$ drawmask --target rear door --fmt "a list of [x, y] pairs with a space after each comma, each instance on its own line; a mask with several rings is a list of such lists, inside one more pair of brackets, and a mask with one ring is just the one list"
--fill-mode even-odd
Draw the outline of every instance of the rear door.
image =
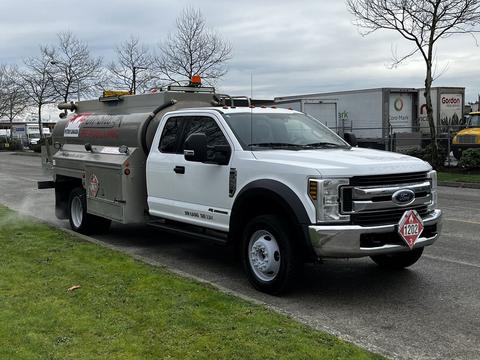
[[146, 173], [149, 211], [151, 215], [168, 218], [175, 208], [175, 178], [174, 161], [179, 150], [180, 139], [182, 138], [182, 132], [184, 124], [184, 117], [176, 116], [167, 118], [164, 124], [159, 141], [154, 141], [153, 144], [159, 144], [151, 149], [147, 161]]

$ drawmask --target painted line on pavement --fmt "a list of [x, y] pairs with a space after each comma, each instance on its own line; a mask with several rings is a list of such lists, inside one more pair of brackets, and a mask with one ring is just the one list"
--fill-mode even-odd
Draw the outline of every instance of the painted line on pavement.
[[467, 262], [463, 261], [454, 260], [442, 257], [435, 256], [426, 254], [422, 256], [424, 257], [435, 260], [458, 264], [472, 267], [479, 268], [480, 270], [480, 265]]
[[471, 221], [458, 219], [452, 218], [444, 218], [444, 220], [460, 222], [471, 224], [473, 224], [480, 225], [480, 222]]

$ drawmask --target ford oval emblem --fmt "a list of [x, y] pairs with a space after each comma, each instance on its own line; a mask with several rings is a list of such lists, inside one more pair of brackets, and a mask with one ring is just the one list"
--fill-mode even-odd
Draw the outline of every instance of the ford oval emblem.
[[397, 191], [392, 195], [392, 201], [397, 204], [400, 205], [405, 206], [411, 204], [415, 199], [415, 192], [409, 189], [402, 189]]

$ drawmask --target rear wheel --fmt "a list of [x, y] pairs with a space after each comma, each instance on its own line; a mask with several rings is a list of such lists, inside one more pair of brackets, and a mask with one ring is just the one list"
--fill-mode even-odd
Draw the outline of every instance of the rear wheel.
[[85, 234], [100, 233], [108, 231], [111, 221], [107, 219], [93, 215], [87, 213], [86, 196], [85, 190], [82, 188], [74, 188], [70, 193], [68, 205], [70, 226], [74, 231]]
[[248, 278], [252, 285], [258, 290], [272, 294], [279, 294], [288, 290], [294, 285], [300, 271], [302, 264], [298, 249], [291, 239], [291, 233], [285, 223], [281, 218], [275, 215], [262, 215], [254, 218], [248, 223], [243, 234], [242, 245], [242, 260]]
[[414, 249], [408, 252], [397, 253], [395, 254], [390, 254], [371, 256], [371, 259], [377, 264], [382, 267], [392, 269], [402, 269], [410, 266], [417, 262], [420, 258], [423, 252], [424, 248], [420, 248]]

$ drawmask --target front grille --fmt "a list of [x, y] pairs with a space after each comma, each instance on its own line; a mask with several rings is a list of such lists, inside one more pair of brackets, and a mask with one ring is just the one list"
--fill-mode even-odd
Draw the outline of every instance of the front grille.
[[378, 211], [374, 212], [357, 213], [351, 215], [351, 220], [353, 224], [358, 225], [366, 226], [373, 225], [378, 225], [395, 224], [399, 222], [405, 211], [412, 209], [416, 210], [422, 218], [426, 216], [428, 212], [427, 206], [420, 206], [418, 207], [410, 207], [398, 209], [391, 209]]
[[[374, 226], [392, 224], [397, 224], [405, 212], [414, 208], [422, 218], [428, 214], [428, 205], [432, 202], [431, 183], [426, 172], [416, 172], [414, 173], [405, 173], [385, 175], [357, 176], [350, 179], [350, 184], [341, 188], [340, 193], [340, 206], [342, 214], [350, 215], [351, 224], [366, 226]], [[407, 205], [403, 206], [396, 201], [395, 193], [402, 190], [409, 191], [415, 193], [415, 198]]]
[[477, 139], [477, 136], [475, 135], [460, 135], [456, 137], [459, 144], [475, 144]]
[[414, 173], [406, 173], [385, 175], [363, 176], [358, 176], [351, 178], [350, 184], [354, 186], [367, 186], [390, 185], [401, 184], [421, 182], [427, 179], [427, 172], [416, 172]]

